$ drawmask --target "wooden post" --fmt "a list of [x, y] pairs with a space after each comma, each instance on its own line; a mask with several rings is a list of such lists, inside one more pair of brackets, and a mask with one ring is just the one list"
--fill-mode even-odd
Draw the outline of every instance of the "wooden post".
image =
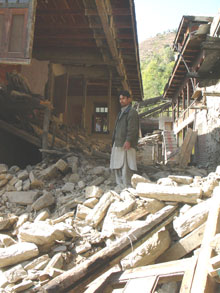
[[108, 96], [108, 131], [110, 131], [111, 125], [111, 118], [110, 118], [112, 115], [112, 69], [109, 69], [109, 81]]
[[[42, 149], [48, 149], [48, 138], [49, 128], [51, 112], [49, 104], [48, 107], [45, 108], [44, 115], [43, 127], [42, 140]], [[49, 63], [48, 81], [48, 94], [51, 101], [52, 83], [52, 65], [53, 64]], [[47, 155], [46, 154], [46, 153], [42, 153], [43, 160]]]
[[[50, 111], [49, 107], [46, 107], [44, 113], [43, 129], [42, 138], [42, 149], [47, 150], [48, 148], [48, 135], [49, 129], [50, 115]], [[43, 160], [46, 156], [46, 153], [44, 153], [42, 154]]]
[[83, 83], [83, 128], [86, 129], [86, 116], [87, 100], [87, 81], [84, 76]]
[[189, 116], [189, 112], [190, 98], [190, 93], [189, 80], [187, 83], [187, 106], [188, 112], [187, 110], [188, 114], [188, 118]]

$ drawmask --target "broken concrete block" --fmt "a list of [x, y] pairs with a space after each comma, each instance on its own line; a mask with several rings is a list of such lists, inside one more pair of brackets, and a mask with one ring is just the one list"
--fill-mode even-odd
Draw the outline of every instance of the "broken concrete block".
[[[219, 176], [220, 174], [220, 166], [217, 166], [216, 169], [215, 173]], [[0, 170], [1, 170], [1, 169], [0, 168]], [[0, 171], [0, 173], [1, 173], [1, 172]]]
[[51, 213], [47, 210], [43, 210], [45, 211], [40, 212], [35, 219], [34, 222], [43, 221], [49, 218], [50, 214]]
[[4, 215], [0, 216], [0, 230], [4, 230], [12, 228], [12, 227], [16, 222], [18, 219], [18, 217], [14, 215]]
[[28, 179], [24, 181], [23, 184], [23, 188], [22, 186], [23, 191], [28, 191], [30, 189], [31, 185], [30, 180]]
[[100, 187], [96, 186], [88, 186], [87, 188], [86, 186], [85, 194], [86, 198], [99, 198], [103, 195], [103, 191]]
[[32, 258], [37, 256], [39, 254], [38, 247], [33, 243], [25, 242], [21, 242], [23, 243], [18, 243], [10, 246], [6, 248], [0, 248], [0, 267], [5, 267], [11, 265], [13, 265]]
[[133, 209], [135, 205], [135, 201], [133, 200], [129, 200], [121, 202], [117, 201], [113, 202], [111, 206], [111, 211], [115, 216], [119, 218], [122, 217], [128, 213]]
[[94, 186], [92, 185], [97, 186], [98, 186], [104, 182], [105, 181], [105, 177], [101, 176], [98, 177], [91, 182], [90, 185], [90, 186]]
[[104, 217], [108, 208], [110, 205], [114, 200], [114, 194], [110, 191], [109, 191], [102, 196], [99, 201], [86, 218], [85, 220], [88, 224], [93, 226], [96, 227], [101, 221]]
[[18, 180], [15, 185], [14, 185], [16, 190], [18, 191], [22, 191], [23, 180], [22, 182], [22, 180]]
[[80, 181], [80, 176], [76, 173], [72, 174], [71, 174], [68, 180], [69, 182], [74, 183], [78, 183], [79, 179]]
[[8, 183], [9, 184], [14, 186], [18, 181], [19, 180], [15, 177], [13, 177], [13, 179], [12, 177]]
[[95, 207], [94, 206], [98, 203], [98, 199], [96, 198], [90, 198], [86, 200], [83, 204], [85, 206], [91, 209]]
[[25, 278], [26, 276], [27, 278], [27, 273], [24, 269], [20, 263], [19, 265], [17, 265], [10, 269], [4, 272], [4, 274], [9, 284], [10, 283], [16, 283], [16, 282], [21, 280]]
[[185, 213], [179, 216], [175, 219], [174, 218], [173, 225], [174, 229], [177, 233], [179, 237], [182, 237], [195, 229], [204, 223], [207, 219], [208, 214], [209, 210], [209, 206], [211, 203], [211, 198], [207, 200], [202, 202], [194, 206]]
[[79, 236], [72, 225], [64, 222], [59, 222], [61, 223], [58, 223], [53, 226], [56, 231], [62, 233], [65, 237], [72, 238]]
[[157, 180], [157, 184], [167, 186], [177, 186], [177, 183], [170, 178], [161, 178]]
[[72, 157], [68, 157], [67, 160], [69, 166], [72, 170], [73, 173], [77, 172], [78, 166], [78, 157], [74, 156], [70, 156]]
[[138, 183], [136, 189], [137, 195], [143, 197], [153, 198], [164, 201], [172, 201], [190, 203], [197, 203], [197, 200], [202, 196], [202, 192], [201, 188], [196, 187], [184, 186], [163, 186], [155, 184], [147, 183]]
[[8, 180], [7, 179], [3, 179], [1, 180], [0, 181], [0, 188], [4, 187], [8, 182]]
[[8, 235], [4, 234], [0, 234], [0, 247], [7, 247], [11, 245], [16, 244], [16, 242], [13, 238]]
[[53, 244], [55, 240], [64, 240], [64, 234], [59, 230], [58, 230], [52, 226], [42, 221], [43, 222], [37, 222], [33, 223], [27, 222], [22, 225], [19, 230], [18, 237], [21, 241], [31, 242], [36, 244], [39, 245], [49, 244]]
[[137, 174], [133, 174], [131, 180], [131, 184], [133, 188], [136, 188], [137, 184], [141, 182], [144, 183], [148, 183], [152, 182], [148, 179], [144, 177]]
[[28, 174], [27, 170], [22, 170], [24, 171], [20, 171], [17, 175], [17, 178], [20, 180], [27, 180], [25, 179], [29, 178], [29, 172]]
[[211, 197], [214, 189], [216, 187], [220, 184], [219, 183], [215, 178], [210, 178], [206, 180], [202, 183], [202, 188], [204, 196], [209, 197]]
[[65, 245], [56, 245], [53, 249], [52, 247], [52, 251], [53, 255], [55, 253], [63, 253], [67, 251], [67, 246]]
[[127, 220], [128, 221], [136, 220], [141, 218], [145, 216], [150, 213], [153, 214], [155, 213], [164, 207], [165, 205], [163, 202], [155, 199], [141, 198], [143, 199], [142, 203], [138, 206], [132, 211], [124, 216], [123, 218]]
[[31, 171], [29, 175], [30, 183], [31, 181], [30, 185], [31, 189], [40, 188], [42, 188], [44, 185], [44, 183], [36, 177], [35, 173], [32, 171]]
[[55, 201], [55, 199], [51, 193], [49, 192], [44, 192], [44, 194], [40, 197], [32, 204], [32, 208], [36, 211], [41, 210], [39, 209], [45, 208], [52, 205]]
[[62, 191], [65, 192], [73, 192], [75, 187], [75, 184], [70, 182], [67, 182], [67, 184], [66, 182], [62, 188]]
[[97, 167], [90, 169], [88, 173], [91, 174], [96, 175], [100, 175], [104, 173], [105, 171], [105, 167], [101, 166], [97, 166]]
[[58, 170], [56, 166], [54, 165], [56, 164], [52, 165], [41, 171], [40, 175], [39, 176], [40, 179], [47, 179], [56, 178], [58, 175]]
[[172, 179], [174, 181], [179, 184], [185, 185], [187, 184], [191, 184], [193, 182], [193, 178], [189, 176], [181, 176], [173, 175], [169, 175], [168, 178]]
[[78, 187], [82, 189], [83, 188], [84, 188], [86, 184], [84, 184], [86, 183], [82, 180], [78, 182]]
[[76, 218], [81, 219], [83, 219], [84, 220], [88, 215], [91, 211], [92, 210], [84, 205], [79, 204], [77, 205]]
[[55, 165], [57, 169], [61, 171], [62, 173], [66, 172], [69, 166], [68, 165], [64, 160], [60, 159], [56, 162], [56, 164]]
[[39, 263], [40, 265], [41, 263], [46, 261], [49, 262], [50, 260], [49, 256], [50, 255], [46, 254], [41, 256], [37, 258], [36, 258], [32, 261], [28, 262], [24, 267], [24, 268], [26, 271], [29, 270], [36, 270], [36, 267], [39, 267]]
[[91, 249], [91, 244], [88, 242], [86, 242], [80, 245], [77, 245], [75, 248], [77, 254], [81, 254], [86, 252]]
[[5, 164], [0, 164], [0, 174], [3, 173], [7, 173], [8, 170], [8, 166]]
[[26, 222], [27, 222], [29, 218], [29, 214], [28, 213], [24, 213], [26, 214], [23, 214], [20, 216], [19, 217], [15, 227], [15, 229], [17, 229]]
[[21, 283], [17, 284], [12, 287], [6, 287], [6, 290], [11, 290], [8, 292], [23, 292], [33, 286], [34, 282], [33, 284], [33, 281], [24, 279]]
[[10, 203], [16, 203], [22, 205], [27, 205], [31, 204], [36, 200], [39, 195], [40, 194], [36, 191], [16, 191], [12, 192], [6, 192], [6, 195]]
[[140, 266], [144, 266], [150, 264], [152, 264], [169, 246], [171, 241], [169, 233], [167, 230], [162, 230], [157, 233], [156, 233], [131, 253], [123, 259], [122, 258], [121, 265], [123, 269], [123, 270]]
[[55, 254], [49, 262], [45, 269], [43, 270], [47, 271], [51, 268], [53, 268], [62, 269], [62, 268], [64, 264], [64, 259], [62, 253], [58, 253], [56, 254]]

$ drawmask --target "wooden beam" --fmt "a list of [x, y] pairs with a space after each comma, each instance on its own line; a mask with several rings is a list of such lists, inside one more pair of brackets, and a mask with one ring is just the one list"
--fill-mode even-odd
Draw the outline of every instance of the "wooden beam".
[[138, 103], [139, 105], [139, 107], [145, 107], [149, 105], [151, 105], [157, 103], [162, 100], [163, 97], [161, 96], [157, 96], [159, 97], [155, 97], [153, 98], [147, 99]]
[[64, 15], [83, 16], [87, 15], [86, 16], [90, 15], [95, 16], [98, 14], [96, 9], [55, 9], [57, 8], [51, 9], [53, 8], [46, 9], [38, 8], [36, 12], [37, 13], [37, 17], [40, 16], [51, 16]]
[[102, 25], [104, 31], [106, 36], [107, 41], [112, 57], [117, 61], [118, 65], [116, 66], [118, 73], [120, 77], [124, 77], [124, 80], [122, 81], [122, 85], [124, 89], [129, 90], [129, 85], [127, 81], [127, 73], [124, 66], [123, 62], [119, 55], [119, 53], [117, 47], [115, 36], [115, 32], [113, 31], [113, 27], [109, 27], [109, 20], [104, 1], [95, 0], [96, 4], [99, 15]]
[[[77, 29], [75, 28], [82, 29], [87, 29], [91, 28], [91, 27], [89, 27], [87, 23], [73, 23], [72, 25], [60, 24], [53, 24], [45, 25], [40, 23], [36, 23], [36, 29], [43, 30], [47, 30], [51, 29], [52, 30], [67, 29], [67, 30], [72, 28]], [[102, 27], [102, 25], [98, 23], [95, 23], [91, 25], [93, 29], [101, 29]]]
[[41, 40], [60, 40], [68, 38], [72, 40], [77, 40], [90, 39], [94, 39], [94, 35], [96, 39], [104, 39], [105, 37], [106, 36], [102, 33], [95, 33], [97, 34], [91, 33], [80, 33], [76, 32], [70, 33], [64, 32], [66, 33], [60, 32], [62, 33], [54, 32], [56, 33], [52, 34], [49, 35], [37, 33], [35, 36], [35, 39], [36, 41]]
[[171, 102], [166, 102], [168, 103], [165, 103], [161, 105], [147, 111], [139, 114], [139, 117], [143, 117], [150, 114], [155, 112], [159, 110], [163, 110], [171, 106]]

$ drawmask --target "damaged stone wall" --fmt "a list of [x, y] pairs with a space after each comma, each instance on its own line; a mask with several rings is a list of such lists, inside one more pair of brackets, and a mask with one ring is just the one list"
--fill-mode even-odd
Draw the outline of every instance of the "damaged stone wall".
[[[206, 101], [207, 109], [201, 110], [199, 111], [197, 110], [195, 122], [195, 128], [198, 132], [198, 137], [196, 149], [196, 160], [197, 164], [205, 167], [210, 166], [215, 166], [219, 164], [220, 160], [220, 150], [219, 146], [220, 140], [220, 98], [218, 95], [214, 96], [214, 94], [210, 95], [206, 94]], [[219, 93], [220, 91], [220, 82], [217, 85], [206, 88], [206, 93]]]

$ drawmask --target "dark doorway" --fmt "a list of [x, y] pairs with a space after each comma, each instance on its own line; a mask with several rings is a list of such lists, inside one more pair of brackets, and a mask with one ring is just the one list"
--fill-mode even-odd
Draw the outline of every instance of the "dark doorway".
[[4, 163], [6, 164], [10, 167], [14, 165], [16, 165], [23, 169], [28, 165], [33, 165], [41, 161], [42, 160], [42, 156], [37, 147], [31, 144], [20, 138], [10, 134], [2, 130], [0, 130], [0, 163]]

